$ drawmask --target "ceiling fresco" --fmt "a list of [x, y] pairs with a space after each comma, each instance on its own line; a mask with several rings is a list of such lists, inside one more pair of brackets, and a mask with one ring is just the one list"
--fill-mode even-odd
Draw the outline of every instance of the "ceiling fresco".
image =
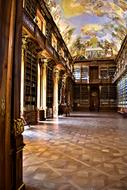
[[122, 41], [127, 33], [127, 0], [45, 0], [46, 3], [54, 19], [54, 20], [58, 27], [72, 55], [76, 57], [81, 55], [86, 58], [105, 57], [111, 57], [116, 55], [121, 45]]

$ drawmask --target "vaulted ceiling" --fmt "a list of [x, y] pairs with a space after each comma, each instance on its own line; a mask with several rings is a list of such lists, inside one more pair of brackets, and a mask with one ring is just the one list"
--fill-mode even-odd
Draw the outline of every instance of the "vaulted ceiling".
[[59, 29], [73, 57], [74, 56], [78, 56], [83, 55], [87, 58], [102, 57], [112, 57], [116, 55], [127, 32], [127, 0], [45, 0], [46, 3], [53, 17], [55, 22]]

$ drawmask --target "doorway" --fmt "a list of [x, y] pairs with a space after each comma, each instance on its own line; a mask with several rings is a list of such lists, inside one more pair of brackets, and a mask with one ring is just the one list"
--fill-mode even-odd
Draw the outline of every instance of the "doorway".
[[99, 86], [92, 85], [90, 88], [90, 111], [99, 111]]

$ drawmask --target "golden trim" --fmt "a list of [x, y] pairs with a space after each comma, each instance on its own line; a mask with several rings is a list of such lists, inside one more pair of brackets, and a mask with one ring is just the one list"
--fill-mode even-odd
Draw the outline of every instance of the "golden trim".
[[14, 135], [17, 136], [23, 133], [24, 131], [24, 120], [21, 118], [16, 119], [18, 120], [14, 120], [14, 124], [13, 129]]

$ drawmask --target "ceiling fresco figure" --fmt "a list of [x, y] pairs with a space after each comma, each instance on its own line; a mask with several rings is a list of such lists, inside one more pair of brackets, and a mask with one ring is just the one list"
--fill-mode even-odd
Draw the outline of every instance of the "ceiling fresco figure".
[[109, 57], [115, 56], [120, 48], [122, 41], [127, 33], [127, 0], [71, 0], [45, 0], [46, 3], [65, 41], [73, 57], [74, 56], [84, 53], [89, 50], [90, 51], [94, 51], [103, 52], [101, 54], [95, 53], [95, 57], [99, 55], [101, 57]]

